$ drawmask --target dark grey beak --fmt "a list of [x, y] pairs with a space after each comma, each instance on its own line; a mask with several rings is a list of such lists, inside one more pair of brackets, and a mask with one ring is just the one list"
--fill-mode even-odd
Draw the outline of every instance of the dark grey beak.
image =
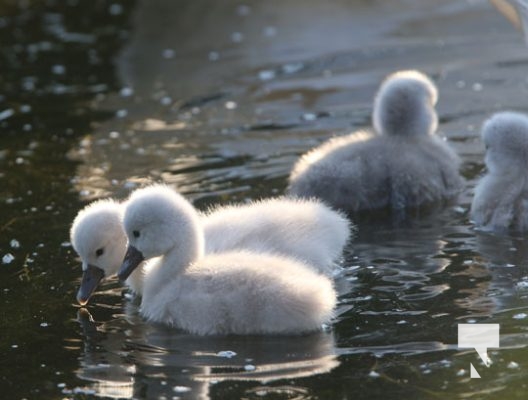
[[97, 287], [100, 281], [104, 278], [105, 274], [102, 269], [92, 265], [88, 265], [82, 276], [81, 285], [78, 291], [77, 296], [77, 300], [80, 305], [85, 305], [89, 300], [92, 294]]
[[136, 268], [140, 265], [143, 260], [144, 262], [144, 257], [142, 253], [138, 249], [133, 246], [128, 246], [128, 248], [122, 265], [117, 274], [118, 277], [121, 282], [124, 282]]

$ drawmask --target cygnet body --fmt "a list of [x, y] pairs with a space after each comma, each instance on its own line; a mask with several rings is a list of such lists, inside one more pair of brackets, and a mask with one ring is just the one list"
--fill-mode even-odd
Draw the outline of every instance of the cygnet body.
[[347, 218], [314, 199], [271, 198], [250, 203], [217, 207], [200, 216], [205, 236], [205, 253], [214, 253], [234, 249], [244, 249], [259, 252], [274, 253], [296, 258], [307, 263], [319, 272], [330, 275], [335, 271], [335, 264], [350, 237], [351, 227]]
[[124, 218], [124, 227], [129, 240], [127, 255], [118, 275], [120, 279], [126, 279], [130, 273], [143, 258], [160, 257], [152, 266], [145, 278], [140, 312], [148, 320], [180, 328], [199, 335], [225, 334], [296, 334], [318, 330], [323, 323], [329, 322], [336, 302], [336, 295], [330, 279], [316, 272], [302, 262], [289, 257], [242, 249], [205, 255], [205, 238], [199, 215], [190, 203], [177, 193], [165, 186], [156, 185], [135, 191], [127, 203]]
[[[287, 255], [305, 262], [316, 271], [330, 275], [336, 271], [336, 262], [349, 238], [351, 229], [349, 222], [343, 215], [330, 209], [319, 201], [282, 198], [273, 198], [245, 204], [216, 207], [205, 213], [199, 215], [205, 238], [205, 253], [213, 253], [236, 249], [241, 249]], [[103, 277], [109, 277], [116, 274], [126, 252], [127, 239], [122, 224], [123, 204], [113, 200], [100, 200], [89, 205], [79, 212], [72, 225], [70, 235], [73, 246], [82, 259], [83, 267], [83, 277], [77, 298], [81, 304], [85, 304]], [[143, 275], [148, 272], [149, 263], [144, 263], [142, 268], [135, 270], [126, 283], [136, 294], [142, 295]]]
[[438, 98], [436, 86], [428, 77], [417, 71], [401, 71], [389, 75], [383, 82], [375, 98], [372, 118], [374, 131], [360, 131], [346, 136], [333, 138], [307, 153], [295, 164], [289, 178], [289, 193], [296, 196], [320, 198], [333, 207], [355, 213], [368, 210], [383, 209], [398, 210], [426, 206], [453, 199], [461, 190], [463, 181], [458, 172], [461, 160], [436, 133], [438, 118], [434, 107]]
[[475, 188], [475, 192], [470, 211], [470, 217], [475, 224], [482, 229], [490, 231], [503, 232], [510, 231], [522, 233], [528, 231], [528, 116], [513, 112], [502, 112], [494, 115], [484, 123], [481, 134], [482, 139], [486, 147], [485, 163], [487, 168], [487, 172]]

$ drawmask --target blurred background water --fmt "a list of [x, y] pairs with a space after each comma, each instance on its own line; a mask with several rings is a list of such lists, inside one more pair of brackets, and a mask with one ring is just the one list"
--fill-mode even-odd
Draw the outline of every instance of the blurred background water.
[[[475, 184], [483, 169], [483, 149], [478, 136], [481, 122], [493, 112], [506, 109], [528, 112], [528, 53], [521, 34], [485, 0], [340, 0], [222, 1], [0, 0], [0, 250], [0, 388], [5, 399], [111, 398], [258, 399], [477, 398], [496, 399], [526, 398], [528, 371], [528, 248], [524, 237], [498, 237], [474, 231], [467, 214]], [[74, 305], [81, 268], [69, 242], [69, 225], [78, 210], [90, 200], [110, 195], [121, 198], [148, 180], [172, 183], [201, 209], [211, 204], [243, 201], [282, 194], [290, 168], [299, 155], [328, 138], [369, 125], [373, 97], [381, 79], [395, 69], [417, 68], [431, 75], [439, 87], [440, 131], [461, 156], [467, 184], [459, 204], [398, 228], [381, 224], [363, 224], [341, 263], [346, 271], [339, 279], [339, 316], [325, 332], [298, 338], [266, 337], [201, 338], [144, 323], [138, 315], [138, 303], [113, 280], [107, 280], [85, 310]], [[491, 350], [492, 367], [485, 368], [474, 350], [457, 350], [458, 323], [501, 323], [501, 348]], [[469, 362], [475, 366], [483, 379], [469, 379]]]

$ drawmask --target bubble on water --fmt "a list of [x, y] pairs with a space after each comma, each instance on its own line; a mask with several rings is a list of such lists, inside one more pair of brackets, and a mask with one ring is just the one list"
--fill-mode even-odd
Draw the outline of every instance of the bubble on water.
[[120, 133], [116, 131], [112, 131], [109, 133], [109, 137], [112, 139], [118, 139], [120, 137]]
[[121, 109], [116, 112], [116, 117], [121, 118], [123, 118], [127, 116], [128, 114], [128, 110], [124, 109]]
[[57, 64], [52, 66], [52, 73], [56, 75], [61, 75], [65, 74], [66, 70], [65, 66], [60, 64]]
[[462, 80], [460, 80], [456, 82], [456, 87], [460, 89], [465, 88], [466, 86], [466, 82]]
[[519, 364], [517, 362], [511, 361], [507, 366], [507, 368], [511, 369], [515, 369], [519, 368]]
[[123, 12], [123, 7], [122, 5], [117, 3], [112, 3], [114, 4], [111, 4], [108, 10], [110, 15], [117, 16], [122, 14]]
[[15, 114], [14, 110], [10, 108], [0, 112], [0, 121], [4, 120], [9, 118]]
[[472, 90], [476, 92], [479, 92], [483, 90], [483, 86], [482, 84], [477, 82], [472, 85]]
[[302, 119], [306, 121], [313, 121], [317, 119], [317, 115], [312, 113], [305, 113], [302, 115]]
[[277, 33], [277, 28], [273, 26], [266, 26], [263, 31], [263, 35], [267, 37], [274, 37]]
[[230, 36], [232, 42], [237, 43], [239, 43], [243, 41], [244, 37], [242, 33], [240, 32], [232, 32]]
[[172, 104], [172, 98], [168, 96], [165, 96], [160, 99], [160, 103], [165, 106]]
[[466, 322], [470, 324], [473, 324], [477, 322], [477, 320], [475, 319], [468, 319]]
[[380, 377], [380, 374], [378, 372], [374, 371], [370, 371], [369, 375], [368, 376], [372, 378], [376, 378]]
[[237, 353], [233, 351], [228, 350], [226, 351], [221, 351], [216, 354], [218, 357], [227, 358], [231, 358], [237, 355]]
[[300, 63], [289, 63], [282, 66], [281, 68], [285, 74], [293, 74], [297, 72], [298, 72], [304, 68], [304, 64], [299, 62]]
[[133, 95], [134, 93], [133, 89], [129, 87], [123, 87], [120, 91], [120, 96], [125, 97], [129, 97]]
[[14, 239], [13, 238], [10, 242], [10, 244], [11, 248], [17, 249], [15, 248], [20, 248], [20, 242], [18, 240]]
[[513, 316], [513, 319], [519, 320], [524, 319], [528, 316], [528, 314], [524, 313], [518, 313]]
[[11, 348], [16, 349], [19, 347], [17, 344], [13, 344], [12, 346], [11, 344]]
[[259, 72], [259, 79], [263, 81], [274, 79], [276, 76], [276, 75], [275, 71], [271, 70], [263, 70]]
[[401, 321], [397, 321], [396, 324], [401, 325], [406, 324], [409, 322], [405, 320], [399, 320]]
[[225, 108], [229, 110], [231, 110], [236, 109], [238, 105], [237, 104], [236, 102], [232, 101], [227, 101], [225, 104]]
[[10, 253], [8, 253], [3, 256], [2, 261], [3, 264], [9, 264], [15, 260], [15, 257]]
[[171, 59], [175, 57], [175, 52], [173, 49], [167, 48], [162, 51], [162, 57], [166, 59]]
[[251, 12], [251, 7], [247, 5], [244, 4], [237, 6], [236, 11], [237, 15], [242, 16], [246, 16], [250, 14]]
[[517, 282], [516, 287], [519, 289], [528, 289], [528, 280], [521, 280], [523, 281]]
[[247, 371], [252, 371], [256, 370], [256, 366], [252, 364], [247, 364], [244, 366], [244, 370]]
[[459, 377], [465, 376], [467, 373], [468, 372], [464, 369], [461, 369], [457, 371], [456, 375]]
[[43, 327], [44, 328], [49, 326], [50, 325], [46, 322], [42, 322], [41, 324], [40, 322], [40, 327]]
[[215, 51], [210, 51], [208, 55], [209, 62], [210, 61], [217, 61], [220, 57], [220, 56], [219, 52]]
[[174, 386], [173, 389], [174, 392], [179, 393], [186, 393], [191, 391], [191, 388], [186, 386]]
[[57, 386], [59, 388], [64, 388], [66, 387], [66, 383], [58, 383]]
[[27, 113], [31, 112], [32, 108], [31, 106], [27, 104], [24, 104], [19, 107], [20, 112], [25, 113]]

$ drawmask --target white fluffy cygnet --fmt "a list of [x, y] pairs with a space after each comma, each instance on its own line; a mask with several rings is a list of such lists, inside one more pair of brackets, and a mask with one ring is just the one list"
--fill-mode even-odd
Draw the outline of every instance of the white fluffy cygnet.
[[[116, 274], [126, 252], [127, 240], [122, 224], [122, 214], [124, 209], [120, 203], [111, 199], [106, 199], [93, 202], [81, 210], [73, 221], [70, 231], [70, 239], [73, 247], [82, 260], [83, 275], [77, 297], [78, 302], [82, 305], [86, 304], [101, 280], [106, 277]], [[136, 293], [141, 292], [143, 267], [134, 272], [127, 281], [127, 285]]]
[[251, 203], [214, 207], [200, 217], [205, 236], [205, 253], [211, 253], [234, 249], [245, 249], [258, 252], [274, 253], [296, 258], [309, 264], [316, 271], [329, 275], [335, 271], [336, 261], [341, 255], [351, 233], [351, 226], [346, 217], [314, 199], [291, 199], [282, 197], [260, 200]]
[[204, 231], [198, 213], [187, 200], [166, 186], [154, 185], [134, 192], [127, 203], [124, 218], [124, 225], [129, 241], [127, 255], [118, 275], [121, 280], [125, 279], [144, 258], [160, 257], [145, 276], [140, 312], [148, 320], [180, 328], [199, 335], [225, 334], [298, 334], [317, 330], [331, 319], [336, 300], [336, 294], [329, 278], [315, 272], [309, 266], [292, 258], [255, 251], [236, 250], [205, 255]]
[[477, 226], [485, 230], [501, 232], [509, 231], [518, 232], [528, 232], [528, 116], [514, 112], [502, 112], [494, 115], [483, 124], [481, 136], [486, 148], [485, 162], [487, 169], [486, 175], [481, 179], [476, 187], [470, 213], [470, 217]]
[[296, 196], [320, 198], [331, 206], [351, 212], [381, 209], [400, 210], [425, 206], [452, 199], [461, 191], [463, 181], [458, 172], [460, 160], [444, 141], [435, 134], [438, 122], [435, 106], [438, 97], [435, 85], [427, 76], [417, 71], [401, 71], [389, 75], [383, 82], [374, 100], [373, 119], [374, 131], [360, 131], [346, 136], [333, 138], [305, 154], [294, 166], [289, 179], [289, 193]]
[[[337, 260], [341, 255], [350, 235], [351, 228], [347, 219], [318, 201], [282, 198], [273, 198], [245, 204], [215, 207], [200, 216], [200, 220], [205, 236], [205, 253], [211, 253], [239, 249], [288, 255], [307, 263], [314, 270], [331, 276], [336, 270]], [[113, 200], [101, 200], [90, 204], [79, 212], [72, 225], [70, 233], [72, 245], [82, 260], [83, 276], [77, 299], [82, 305], [86, 304], [101, 280], [117, 273], [126, 252], [127, 240], [122, 224], [123, 204]], [[144, 263], [142, 268], [136, 269], [125, 283], [137, 294], [142, 295], [143, 274], [148, 273], [149, 263]]]

